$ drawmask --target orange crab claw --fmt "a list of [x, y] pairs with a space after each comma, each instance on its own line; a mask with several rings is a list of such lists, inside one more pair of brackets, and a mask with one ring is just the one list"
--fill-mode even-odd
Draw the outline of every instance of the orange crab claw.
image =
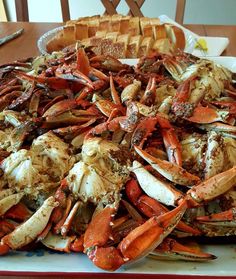
[[155, 97], [156, 91], [156, 79], [155, 77], [151, 77], [150, 76], [149, 81], [143, 96], [142, 97], [140, 101], [142, 104], [151, 105], [153, 104], [156, 96]]
[[186, 199], [188, 200], [189, 206], [197, 206], [200, 204], [211, 200], [226, 192], [235, 185], [236, 181], [236, 166], [235, 166], [230, 169], [214, 176], [191, 188], [187, 193]]
[[198, 247], [190, 247], [181, 244], [174, 239], [170, 238], [166, 238], [156, 249], [151, 252], [149, 256], [155, 259], [175, 260], [200, 261], [207, 261], [216, 259], [217, 257], [211, 254], [202, 252]]
[[77, 107], [77, 104], [75, 100], [61, 100], [54, 104], [48, 109], [44, 112], [43, 117], [52, 116], [56, 116], [64, 112], [68, 111]]
[[181, 145], [176, 134], [174, 129], [168, 119], [165, 118], [160, 115], [158, 115], [157, 118], [158, 118], [158, 122], [161, 128], [161, 132], [163, 137], [164, 144], [166, 149], [168, 158], [170, 162], [174, 163], [180, 166], [182, 166]]
[[121, 101], [118, 93], [116, 89], [115, 88], [113, 78], [111, 74], [110, 75], [110, 83], [111, 95], [113, 100], [115, 104], [120, 105], [121, 105]]
[[185, 118], [189, 121], [196, 123], [202, 124], [206, 124], [215, 122], [220, 121], [224, 122], [226, 121], [229, 114], [229, 112], [225, 110], [218, 110], [208, 107], [204, 107], [200, 105], [198, 105], [193, 111], [193, 113], [191, 117]]
[[73, 243], [71, 243], [70, 250], [76, 252], [83, 252], [84, 248], [83, 243], [84, 245], [84, 235], [81, 235], [78, 239], [77, 237]]
[[103, 80], [97, 80], [93, 82], [93, 88], [89, 87], [91, 86], [86, 86], [80, 93], [78, 97], [75, 99], [77, 103], [84, 99], [85, 98], [91, 93], [95, 91], [100, 89], [104, 89], [104, 91], [107, 86], [107, 82]]
[[171, 211], [159, 216], [153, 216], [143, 224], [136, 228], [132, 231], [122, 240], [118, 246], [124, 258], [130, 261], [140, 259], [138, 258], [144, 257], [148, 254], [156, 247], [161, 243], [166, 236], [170, 234], [179, 222], [185, 212], [187, 208], [187, 204], [184, 200], [179, 206]]
[[91, 250], [88, 256], [89, 256], [90, 260], [98, 267], [108, 271], [114, 271], [124, 264], [125, 262], [123, 258], [121, 253], [114, 247], [94, 247], [96, 248], [92, 249]]
[[78, 70], [86, 76], [88, 76], [90, 69], [90, 65], [88, 57], [86, 53], [85, 52], [84, 48], [81, 47], [76, 50], [77, 62], [77, 70]]
[[76, 77], [73, 81], [69, 80], [64, 79], [66, 78], [54, 77], [38, 77], [32, 76], [22, 72], [16, 72], [17, 76], [21, 78], [36, 82], [37, 83], [44, 84], [51, 88], [52, 89], [58, 90], [59, 89], [66, 89], [70, 88], [73, 90], [78, 91], [83, 88], [84, 84], [82, 80], [83, 79], [76, 79]]
[[111, 225], [112, 217], [115, 212], [115, 208], [107, 207], [106, 208], [97, 213], [92, 219], [88, 226], [84, 236], [84, 251], [88, 256], [91, 261], [97, 266], [105, 270], [113, 271], [119, 268], [124, 262], [122, 255], [115, 247], [103, 247], [111, 236]]
[[212, 222], [223, 221], [231, 221], [236, 220], [236, 208], [234, 207], [226, 211], [209, 215], [207, 216], [198, 216], [196, 219], [196, 220], [201, 221], [208, 221]]
[[156, 128], [155, 127], [158, 121], [157, 118], [153, 117], [147, 117], [141, 121], [140, 122], [135, 129], [132, 136], [132, 140], [131, 141], [133, 145], [138, 145], [141, 149], [148, 137], [149, 136], [151, 135]]
[[[139, 188], [138, 182], [134, 179], [132, 179], [126, 183], [126, 188], [125, 186], [126, 193], [128, 197], [135, 206], [146, 216], [150, 218], [153, 216], [158, 216], [163, 214], [169, 211], [167, 208], [156, 200], [144, 194], [140, 187]], [[180, 221], [176, 228], [192, 235], [201, 235], [202, 233], [201, 231], [196, 228], [192, 227], [188, 225], [182, 221]]]
[[92, 219], [90, 223], [89, 224], [84, 236], [84, 247], [85, 251], [90, 248], [94, 246], [103, 246], [107, 241], [111, 235], [111, 228], [110, 223], [115, 212], [115, 208], [110, 207], [106, 207], [106, 208], [97, 213]]
[[152, 156], [137, 146], [134, 146], [136, 152], [145, 160], [157, 171], [166, 178], [171, 181], [177, 184], [188, 186], [192, 186], [199, 183], [200, 182], [200, 178], [188, 172], [184, 169], [178, 165], [170, 162], [169, 161], [161, 160]]

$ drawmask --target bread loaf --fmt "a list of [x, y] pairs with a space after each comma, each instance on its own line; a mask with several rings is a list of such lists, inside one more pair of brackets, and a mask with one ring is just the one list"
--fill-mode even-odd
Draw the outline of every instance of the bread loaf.
[[56, 34], [54, 38], [47, 43], [47, 51], [50, 52], [63, 49], [65, 47], [74, 43], [79, 40], [86, 46], [90, 46], [97, 55], [104, 54], [112, 55], [118, 58], [136, 58], [147, 54], [153, 50], [165, 53], [169, 53], [176, 50], [185, 48], [185, 36], [183, 30], [172, 24], [162, 24], [158, 18], [138, 17], [124, 16], [117, 14], [112, 16], [107, 15], [103, 16], [96, 15], [91, 17], [84, 17], [77, 20], [72, 20], [67, 22], [62, 31]]

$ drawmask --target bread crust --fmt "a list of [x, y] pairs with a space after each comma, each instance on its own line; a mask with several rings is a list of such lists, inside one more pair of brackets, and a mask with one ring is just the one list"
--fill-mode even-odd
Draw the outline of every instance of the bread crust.
[[79, 41], [85, 46], [90, 46], [95, 53], [96, 54], [112, 55], [117, 58], [135, 58], [146, 55], [152, 51], [157, 51], [167, 53], [180, 49], [184, 50], [186, 42], [184, 33], [182, 29], [172, 24], [162, 24], [158, 18], [138, 17], [124, 16], [117, 14], [112, 16], [107, 15], [103, 16], [97, 15], [90, 17], [84, 17], [77, 20], [71, 20], [67, 22], [62, 31], [58, 32], [47, 44], [46, 48], [49, 53], [60, 50]]

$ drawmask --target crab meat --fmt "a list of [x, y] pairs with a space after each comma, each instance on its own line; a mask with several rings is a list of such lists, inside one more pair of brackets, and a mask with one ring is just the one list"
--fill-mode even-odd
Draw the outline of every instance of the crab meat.
[[51, 132], [48, 133], [44, 134], [33, 141], [31, 148], [28, 150], [22, 149], [8, 156], [1, 164], [1, 168], [4, 173], [1, 183], [1, 187], [8, 185], [9, 188], [18, 192], [23, 190], [25, 194], [29, 194], [36, 197], [40, 191], [50, 191], [50, 189], [57, 187], [60, 181], [73, 165], [75, 159], [69, 154], [69, 146]]
[[101, 138], [90, 138], [85, 141], [81, 153], [82, 160], [74, 165], [66, 178], [69, 187], [74, 196], [78, 197], [85, 202], [89, 201], [97, 204], [101, 200], [107, 204], [120, 200], [120, 191], [127, 180], [129, 176], [128, 166], [130, 165], [130, 161], [116, 144]]

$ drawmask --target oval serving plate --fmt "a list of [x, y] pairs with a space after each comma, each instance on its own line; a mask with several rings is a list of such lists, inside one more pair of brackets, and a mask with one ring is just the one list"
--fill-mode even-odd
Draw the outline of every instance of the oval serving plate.
[[37, 46], [41, 54], [48, 54], [47, 49], [46, 47], [48, 42], [60, 31], [63, 30], [63, 26], [62, 26], [55, 28], [45, 33], [39, 38], [37, 42]]

